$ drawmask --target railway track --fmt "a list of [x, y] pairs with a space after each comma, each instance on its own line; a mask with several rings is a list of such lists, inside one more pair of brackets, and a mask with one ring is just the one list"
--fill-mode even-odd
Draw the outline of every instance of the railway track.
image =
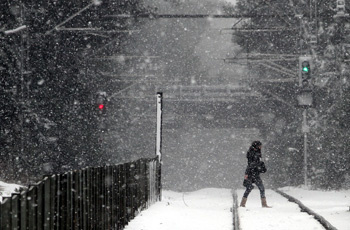
[[244, 190], [237, 190], [233, 192], [233, 198], [234, 202], [232, 210], [233, 214], [233, 222], [235, 230], [244, 230], [257, 229], [258, 226], [260, 230], [268, 229], [270, 230], [304, 229], [306, 230], [311, 229], [315, 229], [338, 230], [330, 222], [294, 197], [280, 190], [266, 190], [266, 195], [268, 200], [268, 204], [274, 207], [270, 209], [261, 208], [261, 207], [258, 189], [254, 189], [252, 193], [248, 196], [248, 201], [245, 208], [239, 207], [241, 197], [242, 197]]

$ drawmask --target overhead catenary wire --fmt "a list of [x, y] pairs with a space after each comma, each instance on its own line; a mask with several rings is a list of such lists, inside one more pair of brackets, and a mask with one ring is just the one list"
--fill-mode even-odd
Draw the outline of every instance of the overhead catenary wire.
[[60, 27], [66, 23], [82, 13], [83, 12], [90, 8], [90, 7], [95, 5], [95, 6], [100, 4], [102, 3], [98, 0], [92, 0], [94, 1], [90, 1], [92, 2], [86, 6], [85, 7], [81, 9], [77, 12], [69, 17], [65, 20], [58, 24], [52, 29], [46, 32], [45, 35], [49, 35], [50, 34], [54, 31], [59, 29], [59, 27]]

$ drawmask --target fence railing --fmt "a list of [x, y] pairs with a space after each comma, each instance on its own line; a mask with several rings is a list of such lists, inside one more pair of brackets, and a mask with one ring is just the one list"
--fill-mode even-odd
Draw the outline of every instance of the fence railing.
[[47, 230], [84, 229], [121, 229], [142, 210], [146, 209], [153, 203], [160, 199], [160, 165], [157, 158], [153, 159], [142, 159], [132, 162], [118, 165], [84, 169], [45, 177], [42, 181], [24, 191], [19, 194], [12, 194], [12, 197], [5, 198], [1, 204], [0, 209], [0, 230]]

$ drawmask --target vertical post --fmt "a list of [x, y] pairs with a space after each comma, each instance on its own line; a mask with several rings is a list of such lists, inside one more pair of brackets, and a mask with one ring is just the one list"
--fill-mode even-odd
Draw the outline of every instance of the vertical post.
[[37, 187], [33, 186], [31, 186], [28, 191], [27, 201], [28, 209], [28, 228], [31, 229], [37, 229]]
[[[51, 185], [51, 182], [49, 177], [45, 177], [44, 180], [44, 198], [43, 196], [44, 202], [44, 214], [43, 212], [44, 218], [44, 230], [50, 230], [51, 222], [52, 221], [51, 216], [51, 198], [52, 194], [50, 189]], [[25, 229], [27, 228], [22, 228]]]
[[20, 218], [19, 220], [20, 214], [20, 200], [19, 195], [21, 194], [12, 194], [11, 200], [12, 204], [11, 205], [12, 207], [11, 218], [12, 216], [11, 225], [12, 230], [17, 230], [21, 229], [19, 228]]
[[12, 224], [11, 217], [11, 198], [5, 198], [3, 202], [2, 202], [0, 207], [1, 217], [1, 224], [0, 229], [5, 230], [10, 230], [12, 229], [11, 224]]
[[307, 135], [308, 131], [307, 120], [307, 109], [305, 109], [303, 113], [303, 123], [304, 141], [304, 183], [306, 187], [308, 186], [307, 177], [307, 157], [308, 159], [307, 153], [308, 155], [307, 150], [308, 146], [307, 145]]
[[156, 154], [158, 158], [159, 170], [156, 174], [158, 178], [157, 177], [157, 182], [158, 198], [160, 202], [161, 200], [161, 192], [162, 188], [161, 179], [161, 174], [162, 154], [162, 105], [163, 93], [161, 92], [157, 92], [157, 127], [156, 146]]
[[68, 195], [68, 173], [64, 173], [59, 175], [60, 180], [59, 181], [60, 189], [59, 191], [60, 205], [59, 207], [60, 213], [59, 217], [58, 217], [60, 225], [60, 229], [63, 230], [67, 227], [67, 223], [68, 215], [67, 216], [68, 205], [67, 201]]
[[304, 133], [304, 180], [306, 188], [308, 186], [307, 177], [307, 133]]
[[162, 158], [161, 148], [162, 142], [162, 101], [163, 95], [162, 97], [162, 92], [158, 92], [157, 95], [157, 121], [156, 138], [156, 154], [158, 157], [159, 162], [161, 162]]
[[28, 213], [27, 196], [27, 191], [22, 191], [21, 195], [20, 196], [20, 229], [27, 229], [28, 225]]
[[58, 182], [58, 176], [56, 175], [52, 175], [50, 179], [50, 192], [51, 196], [50, 205], [51, 203], [50, 212], [50, 223], [51, 225], [49, 229], [55, 230], [58, 229], [58, 215], [59, 217], [58, 208], [59, 207], [58, 200], [58, 194], [59, 194], [58, 190], [57, 186], [58, 188], [57, 180]]
[[[24, 40], [25, 34], [21, 32], [20, 49], [20, 99], [20, 124], [21, 128], [20, 139], [20, 157], [25, 158], [25, 162], [27, 163], [26, 160], [27, 160], [24, 156], [24, 147], [25, 145], [24, 140], [25, 136], [24, 131], [24, 122], [25, 118], [24, 111], [24, 90], [25, 86], [24, 77], [24, 54], [25, 56], [24, 47]], [[22, 1], [19, 3], [21, 4], [20, 9], [20, 22], [23, 26], [25, 20], [24, 19], [24, 5]], [[17, 159], [17, 165], [15, 166], [19, 167], [19, 162]]]
[[44, 185], [43, 180], [36, 185], [37, 189], [37, 203], [36, 201], [37, 209], [37, 230], [43, 230], [43, 214], [44, 210], [43, 208], [44, 206], [43, 202], [43, 198], [45, 194], [44, 193]]

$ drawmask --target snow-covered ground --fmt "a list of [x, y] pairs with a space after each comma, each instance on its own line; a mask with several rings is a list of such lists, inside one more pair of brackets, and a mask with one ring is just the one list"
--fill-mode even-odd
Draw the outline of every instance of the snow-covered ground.
[[[233, 206], [233, 197], [230, 189], [209, 188], [191, 192], [181, 193], [170, 191], [162, 191], [162, 201], [154, 204], [146, 210], [143, 211], [125, 227], [126, 230], [191, 230], [195, 229], [208, 230], [233, 230], [233, 213], [230, 211]], [[242, 230], [256, 229], [263, 230], [287, 230], [291, 229], [306, 230], [319, 230], [324, 229], [313, 217], [304, 212], [301, 212], [297, 204], [290, 202], [285, 198], [279, 194], [271, 190], [266, 190], [267, 203], [273, 208], [261, 208], [260, 198], [258, 189], [254, 189], [249, 197], [245, 208], [239, 206], [238, 211], [240, 225]], [[285, 187], [280, 190], [297, 199], [309, 208], [326, 219], [331, 224], [339, 230], [350, 230], [350, 190], [334, 191], [322, 191], [291, 187]], [[11, 193], [16, 191], [20, 186], [18, 185], [0, 182], [0, 188], [1, 196], [11, 196]], [[244, 191], [242, 188], [236, 191], [238, 197], [238, 201], [240, 201]]]
[[0, 181], [0, 202], [2, 202], [3, 198], [4, 197], [11, 197], [11, 194], [19, 191], [19, 188], [22, 186], [15, 184], [10, 184], [3, 182]]
[[162, 201], [153, 205], [148, 209], [142, 212], [126, 226], [125, 230], [193, 230], [197, 229], [206, 230], [233, 230], [233, 213], [230, 211], [233, 206], [233, 198], [230, 189], [218, 189], [210, 188], [188, 193], [180, 193], [169, 191], [163, 191], [162, 197]]
[[334, 191], [321, 191], [302, 189], [304, 188], [285, 187], [280, 190], [292, 196], [302, 202], [306, 206], [315, 212], [323, 217], [332, 225], [339, 230], [350, 230], [350, 210], [349, 212], [350, 204], [350, 190]]
[[[233, 230], [233, 218], [232, 214], [229, 210], [232, 206], [232, 196], [229, 189], [204, 189], [194, 192], [185, 194], [168, 191], [163, 191], [163, 201], [155, 204], [143, 212], [128, 224], [125, 230], [185, 230], [199, 229], [222, 230]], [[306, 230], [323, 230], [323, 226], [311, 216], [304, 212], [301, 212], [297, 204], [289, 202], [286, 198], [271, 190], [266, 190], [267, 200], [269, 205], [273, 206], [271, 209], [261, 208], [260, 196], [258, 190], [254, 189], [250, 195], [247, 203], [246, 208], [238, 207], [238, 213], [240, 220], [240, 225], [242, 230], [256, 229], [263, 230], [287, 230], [291, 229]], [[343, 215], [335, 215], [340, 218], [330, 218], [318, 209], [313, 210], [325, 218], [340, 230], [350, 230], [350, 212], [344, 211], [347, 203], [349, 204], [350, 191], [336, 192], [324, 192], [285, 188], [284, 191], [288, 193], [295, 191], [301, 201], [306, 197], [310, 198], [310, 207], [305, 201], [305, 204], [311, 208], [315, 205], [317, 207], [324, 207], [322, 204], [332, 205], [332, 202], [324, 202], [329, 199], [333, 199], [333, 210], [343, 210]], [[237, 190], [238, 199], [241, 199], [244, 190]], [[338, 205], [343, 203], [341, 208]], [[331, 211], [332, 207], [328, 206]]]
[[[321, 230], [325, 228], [311, 216], [304, 212], [300, 212], [300, 208], [297, 204], [289, 202], [286, 198], [271, 190], [266, 190], [267, 203], [273, 208], [262, 208], [261, 204], [259, 191], [256, 187], [250, 194], [245, 208], [241, 207], [238, 208], [238, 212], [240, 221], [240, 225], [242, 230], [295, 230]], [[245, 190], [237, 190], [238, 200], [240, 201]]]

